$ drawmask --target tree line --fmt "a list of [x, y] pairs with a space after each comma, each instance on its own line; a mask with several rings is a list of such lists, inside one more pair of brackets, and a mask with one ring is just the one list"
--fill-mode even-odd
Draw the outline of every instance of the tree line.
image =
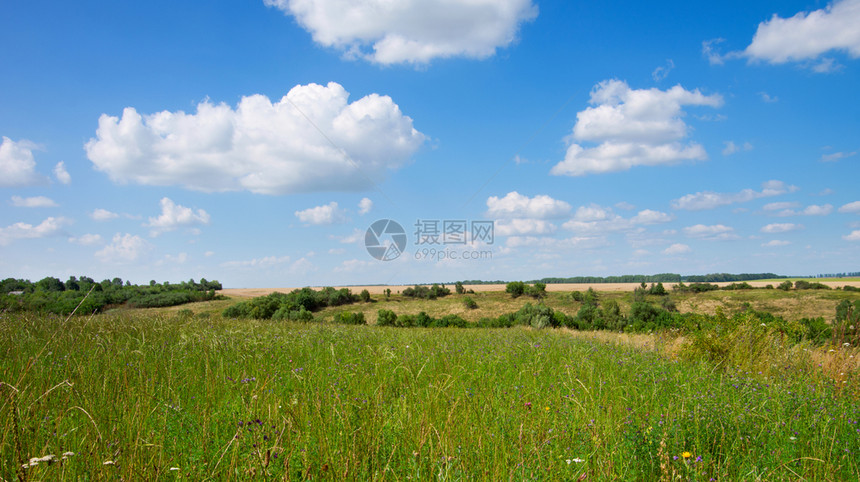
[[71, 276], [65, 282], [55, 277], [46, 277], [35, 282], [23, 279], [7, 278], [0, 281], [0, 312], [29, 311], [67, 315], [77, 310], [76, 314], [89, 314], [101, 312], [110, 307], [144, 308], [174, 306], [192, 302], [212, 300], [220, 296], [215, 292], [222, 289], [221, 283], [216, 280], [211, 281], [201, 278], [199, 282], [192, 279], [181, 283], [159, 282], [151, 280], [148, 285], [135, 285], [118, 277], [97, 282], [89, 276]]

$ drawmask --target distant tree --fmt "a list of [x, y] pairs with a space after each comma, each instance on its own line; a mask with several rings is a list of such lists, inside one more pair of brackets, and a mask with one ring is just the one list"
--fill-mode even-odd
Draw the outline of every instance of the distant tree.
[[461, 295], [465, 293], [465, 289], [462, 283], [463, 282], [457, 281], [455, 285], [455, 289], [456, 293]]
[[390, 288], [386, 288], [384, 291], [386, 299], [389, 299], [391, 295], [391, 290]]
[[784, 291], [788, 291], [792, 289], [793, 285], [792, 281], [787, 280], [779, 284], [777, 288]]
[[47, 292], [57, 292], [65, 290], [65, 284], [57, 278], [53, 277], [47, 277], [42, 279], [35, 284], [36, 289]]
[[80, 286], [75, 276], [70, 276], [69, 281], [68, 279], [65, 283], [65, 287], [66, 291], [78, 291], [80, 290]]
[[517, 298], [525, 293], [525, 284], [521, 281], [515, 281], [507, 283], [506, 288], [506, 292], [510, 294], [513, 298]]
[[371, 301], [371, 297], [369, 291], [365, 289], [361, 291], [359, 296], [361, 300], [362, 301], [366, 303]]

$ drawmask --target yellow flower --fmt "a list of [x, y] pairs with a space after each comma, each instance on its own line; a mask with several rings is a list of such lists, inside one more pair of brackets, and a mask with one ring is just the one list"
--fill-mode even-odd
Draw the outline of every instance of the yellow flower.
[[686, 459], [686, 458], [690, 458], [692, 456], [691, 452], [686, 451], [682, 453], [682, 457]]
[[545, 409], [547, 411], [551, 410], [550, 409], [550, 407], [546, 406]]

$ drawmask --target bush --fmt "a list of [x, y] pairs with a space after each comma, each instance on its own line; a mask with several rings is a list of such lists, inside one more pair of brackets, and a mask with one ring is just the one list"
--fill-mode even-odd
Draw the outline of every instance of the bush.
[[792, 281], [786, 280], [778, 285], [777, 288], [784, 291], [788, 291], [792, 289], [793, 285]]
[[573, 291], [570, 295], [573, 300], [578, 302], [582, 302], [583, 300], [583, 295], [581, 292], [577, 291]]
[[795, 289], [800, 290], [818, 289], [827, 290], [831, 289], [829, 286], [818, 282], [810, 282], [802, 280], [797, 280], [794, 284]]
[[467, 309], [477, 309], [478, 307], [477, 303], [470, 297], [469, 298], [468, 296], [463, 299], [463, 303]]
[[359, 298], [366, 303], [371, 301], [371, 297], [369, 292], [366, 288], [360, 292]]
[[466, 291], [462, 283], [462, 282], [457, 281], [455, 285], [455, 289], [456, 293], [461, 295], [466, 293], [464, 292]]
[[542, 298], [546, 296], [546, 284], [544, 283], [537, 282], [533, 285], [525, 287], [525, 294], [526, 294], [534, 298], [538, 299]]
[[333, 322], [338, 324], [355, 325], [366, 325], [367, 323], [363, 313], [357, 312], [341, 312], [334, 315]]
[[506, 293], [509, 293], [514, 298], [521, 296], [525, 293], [525, 284], [521, 281], [511, 282], [507, 283], [506, 288]]
[[397, 319], [397, 315], [393, 311], [384, 309], [378, 310], [377, 323], [375, 323], [379, 326], [395, 326]]

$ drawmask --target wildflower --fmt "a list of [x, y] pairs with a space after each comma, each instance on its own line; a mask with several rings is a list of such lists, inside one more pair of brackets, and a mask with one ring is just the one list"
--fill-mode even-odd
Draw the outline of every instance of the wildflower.
[[177, 467], [170, 467], [169, 470], [172, 471], [176, 471], [181, 470]]
[[546, 411], [549, 411], [550, 409], [549, 405], [548, 407], [547, 405], [545, 408]]
[[584, 460], [579, 458], [574, 458], [572, 459], [567, 459], [566, 462], [569, 466], [572, 463], [579, 463], [584, 462]]
[[103, 461], [103, 465], [107, 466], [112, 465], [116, 465], [115, 462], [116, 461], [108, 460], [104, 462]]
[[685, 459], [689, 458], [693, 455], [691, 454], [693, 453], [686, 451], [682, 453], [682, 457]]
[[524, 407], [530, 410], [531, 410], [532, 404], [531, 402], [525, 402]]

